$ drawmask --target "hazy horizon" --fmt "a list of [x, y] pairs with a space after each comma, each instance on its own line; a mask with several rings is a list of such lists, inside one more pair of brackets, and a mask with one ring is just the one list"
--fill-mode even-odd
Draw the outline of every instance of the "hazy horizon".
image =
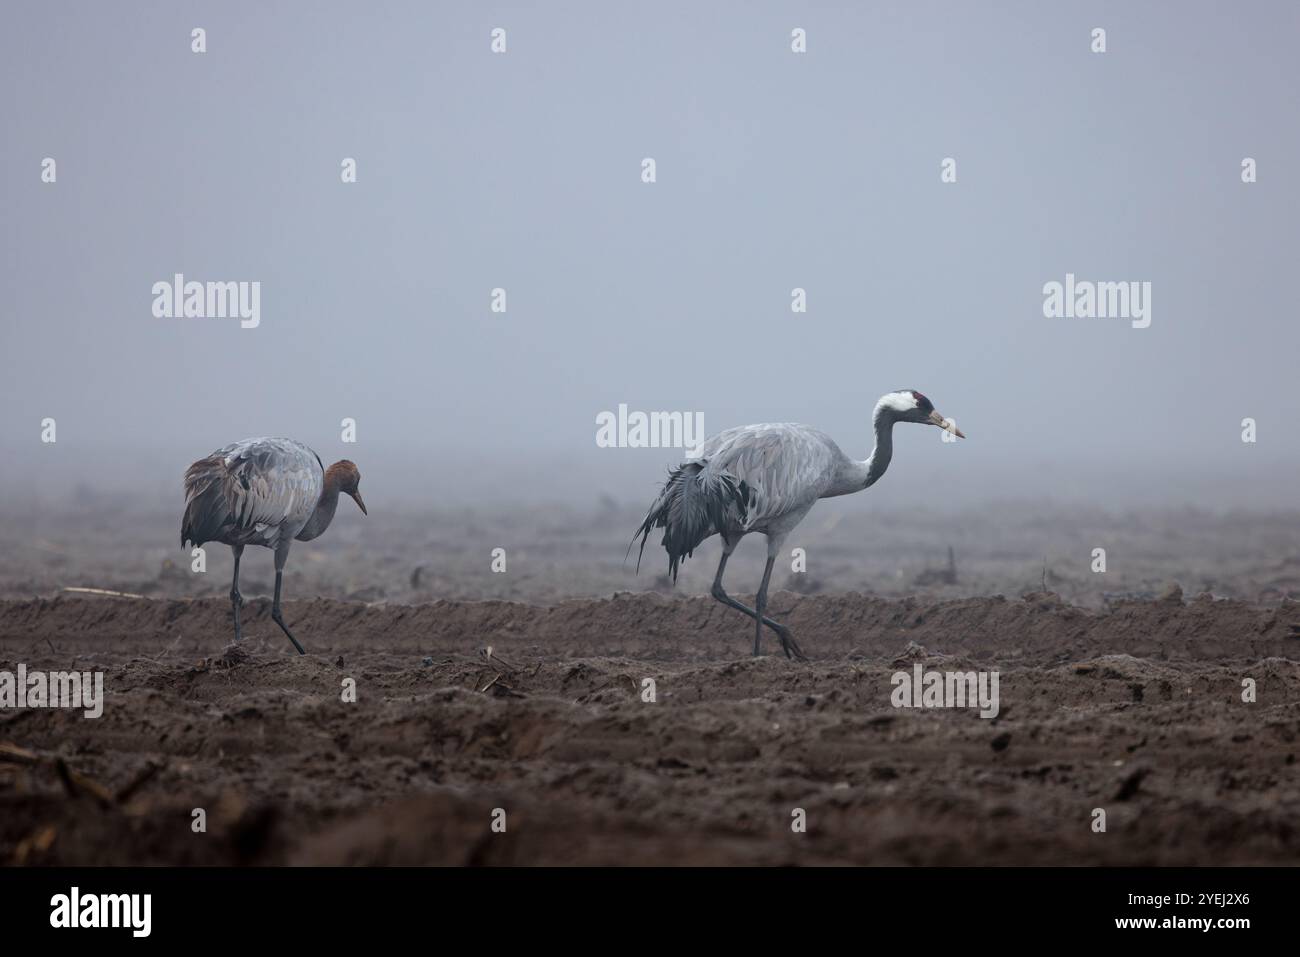
[[[870, 409], [884, 391], [918, 388], [968, 433], [966, 442], [942, 444], [938, 430], [899, 425], [892, 469], [877, 486], [835, 508], [899, 510], [1022, 500], [1128, 507], [1294, 508], [1300, 444], [1286, 429], [1300, 417], [1291, 274], [1300, 186], [1289, 171], [1300, 151], [1295, 48], [1300, 7], [1284, 3], [906, 4], [871, 10], [836, 4], [497, 5], [449, 4], [106, 5], [11, 3], [0, 13], [2, 278], [0, 455], [10, 504], [58, 507], [80, 486], [145, 502], [178, 502], [184, 466], [225, 443], [251, 435], [289, 435], [360, 466], [368, 505], [647, 502], [680, 449], [596, 447], [596, 415], [619, 407], [701, 414], [706, 433], [758, 421], [816, 424], [858, 459], [871, 452]], [[260, 320], [156, 318], [152, 286], [180, 272], [193, 281], [260, 282]], [[1043, 285], [1079, 280], [1152, 283], [1148, 329], [1124, 319], [1046, 319]], [[1107, 30], [1107, 53], [1090, 52], [1092, 28]], [[791, 52], [791, 29], [807, 30], [807, 53]], [[1258, 182], [1242, 183], [1242, 158], [1257, 160]], [[192, 28], [206, 29], [206, 53], [191, 53]], [[340, 441], [342, 419], [356, 419], [357, 442]], [[57, 420], [57, 443], [40, 441], [45, 417]], [[807, 313], [790, 311], [794, 288], [806, 289]], [[493, 289], [507, 290], [507, 312], [490, 311]], [[944, 158], [956, 159], [957, 182], [940, 182]], [[1240, 440], [1246, 417], [1258, 421], [1258, 442]], [[496, 27], [507, 30], [507, 53], [489, 49]], [[357, 160], [357, 182], [341, 182], [343, 159]], [[57, 181], [42, 182], [43, 158], [57, 160]], [[643, 158], [656, 159], [656, 182], [642, 182]]]

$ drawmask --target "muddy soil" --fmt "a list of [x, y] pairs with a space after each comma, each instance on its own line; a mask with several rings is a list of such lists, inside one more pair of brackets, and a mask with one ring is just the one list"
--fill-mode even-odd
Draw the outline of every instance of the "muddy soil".
[[[0, 862], [10, 864], [1293, 864], [1300, 860], [1300, 668], [1292, 605], [1267, 607], [1172, 592], [1160, 601], [1115, 601], [1105, 610], [1082, 609], [1046, 592], [1020, 598], [906, 599], [779, 592], [770, 601], [812, 660], [788, 662], [766, 635], [766, 657], [751, 658], [748, 620], [707, 598], [633, 594], [549, 604], [447, 600], [415, 605], [316, 600], [287, 602], [286, 617], [310, 654], [298, 658], [259, 599], [245, 607], [246, 641], [232, 650], [227, 601], [58, 597], [0, 601], [0, 669], [103, 671], [106, 696], [102, 718], [54, 709], [0, 710]], [[969, 708], [899, 709], [891, 705], [892, 676], [919, 663], [928, 671], [998, 671], [1000, 711], [992, 720]], [[194, 832], [194, 809], [203, 809], [207, 831]], [[1241, 700], [1246, 678], [1254, 680], [1255, 702]], [[1097, 808], [1105, 811], [1105, 832], [1093, 831]]]

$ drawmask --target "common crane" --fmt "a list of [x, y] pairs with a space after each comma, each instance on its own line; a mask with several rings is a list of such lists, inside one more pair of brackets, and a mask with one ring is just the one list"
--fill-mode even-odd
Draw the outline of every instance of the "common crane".
[[[805, 658], [787, 627], [765, 616], [768, 587], [775, 559], [788, 535], [819, 499], [849, 494], [870, 487], [883, 476], [893, 456], [892, 429], [897, 421], [935, 425], [961, 438], [965, 437], [952, 421], [939, 414], [929, 399], [917, 391], [903, 390], [884, 394], [873, 410], [875, 445], [870, 457], [860, 462], [847, 456], [829, 436], [809, 426], [794, 424], [758, 424], [726, 430], [706, 441], [699, 456], [674, 469], [632, 539], [641, 536], [637, 570], [651, 529], [663, 528], [670, 575], [676, 582], [679, 566], [706, 539], [717, 533], [723, 539], [723, 550], [710, 593], [717, 600], [755, 619], [754, 656], [761, 654], [762, 626], [767, 625], [777, 634], [787, 658]], [[753, 609], [730, 597], [722, 585], [728, 559], [745, 534], [761, 532], [767, 537], [767, 561]]]

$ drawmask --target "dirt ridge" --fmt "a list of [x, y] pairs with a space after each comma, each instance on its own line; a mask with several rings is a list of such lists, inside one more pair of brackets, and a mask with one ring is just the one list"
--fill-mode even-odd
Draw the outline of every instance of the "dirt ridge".
[[[1286, 607], [1260, 608], [1239, 601], [1202, 598], [1120, 602], [1104, 613], [1069, 605], [1050, 593], [942, 601], [880, 599], [855, 593], [807, 596], [782, 591], [771, 598], [770, 611], [790, 626], [811, 658], [894, 654], [911, 642], [980, 660], [1056, 661], [1116, 653], [1160, 659], [1295, 657], [1300, 648], [1292, 627], [1300, 615]], [[362, 647], [376, 635], [382, 635], [387, 651], [456, 650], [472, 654], [488, 642], [533, 653], [581, 656], [592, 654], [708, 660], [745, 653], [752, 634], [748, 619], [707, 597], [667, 597], [650, 593], [620, 593], [605, 599], [571, 599], [550, 606], [503, 601], [442, 600], [420, 605], [375, 604], [319, 599], [285, 602], [286, 619], [314, 653], [334, 653]], [[61, 597], [0, 601], [0, 641], [95, 637], [107, 645], [180, 639], [183, 648], [202, 649], [229, 638], [229, 602], [222, 600]], [[279, 634], [270, 619], [270, 602], [258, 599], [245, 605], [244, 625], [265, 635]]]

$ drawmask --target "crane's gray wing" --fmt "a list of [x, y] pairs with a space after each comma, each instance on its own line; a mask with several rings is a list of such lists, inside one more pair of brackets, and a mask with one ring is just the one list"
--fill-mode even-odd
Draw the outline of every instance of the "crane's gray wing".
[[324, 470], [318, 456], [306, 446], [289, 439], [258, 438], [234, 443], [193, 464], [186, 473], [186, 514], [181, 538], [199, 544], [207, 540], [220, 540], [235, 544], [272, 544], [280, 538], [292, 538], [311, 517], [324, 487]]
[[778, 516], [810, 507], [831, 485], [844, 455], [826, 434], [807, 426], [785, 423], [752, 425], [726, 431], [706, 442], [701, 455], [706, 471], [724, 473], [744, 482], [750, 491], [750, 501], [745, 523], [748, 528]]

